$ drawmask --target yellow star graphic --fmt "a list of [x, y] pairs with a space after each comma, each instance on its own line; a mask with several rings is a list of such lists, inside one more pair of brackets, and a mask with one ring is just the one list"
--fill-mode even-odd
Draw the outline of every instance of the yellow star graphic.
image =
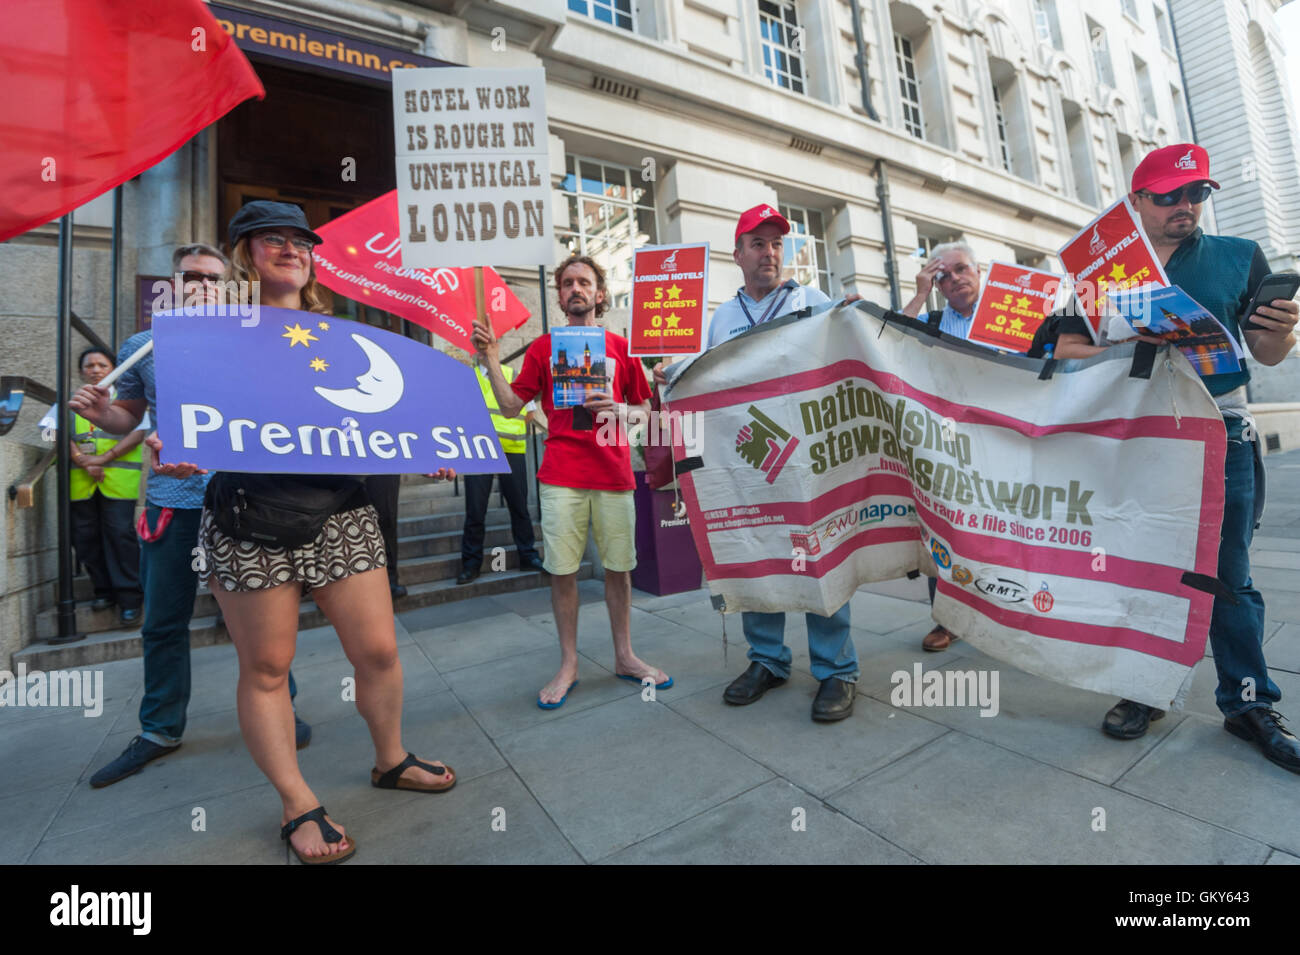
[[323, 331], [328, 331], [330, 327], [329, 323], [325, 321], [321, 321], [316, 324], [318, 328]]
[[310, 362], [310, 367], [317, 372], [325, 371], [328, 367], [328, 363], [321, 358], [317, 357]]
[[665, 317], [669, 328], [677, 328], [681, 317], [674, 314], [671, 314]]
[[1029, 307], [1031, 303], [1029, 298], [1023, 296], [1018, 299], [1016, 303], [1018, 307], [1023, 309]]
[[286, 325], [284, 327], [286, 331], [284, 335], [280, 336], [290, 339], [291, 349], [294, 345], [301, 344], [309, 347], [309, 342], [319, 340], [316, 336], [312, 335], [309, 329], [304, 329], [296, 322], [292, 328]]
[[1015, 318], [1010, 321], [1009, 325], [1012, 331], [1019, 332], [1025, 324], [1020, 318]]
[[679, 299], [682, 290], [674, 284], [665, 290], [667, 293], [669, 299], [674, 300]]
[[1127, 278], [1125, 268], [1122, 264], [1116, 263], [1109, 273], [1112, 279], [1118, 282]]

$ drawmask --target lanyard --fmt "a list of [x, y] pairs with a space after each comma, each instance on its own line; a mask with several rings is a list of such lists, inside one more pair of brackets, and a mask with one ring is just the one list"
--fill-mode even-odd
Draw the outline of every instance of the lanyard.
[[781, 294], [777, 295], [772, 303], [756, 324], [742, 298], [742, 291], [738, 290], [736, 297], [751, 327], [764, 323], [775, 315], [788, 297], [791, 291], [797, 287], [797, 283], [792, 278], [780, 286]]

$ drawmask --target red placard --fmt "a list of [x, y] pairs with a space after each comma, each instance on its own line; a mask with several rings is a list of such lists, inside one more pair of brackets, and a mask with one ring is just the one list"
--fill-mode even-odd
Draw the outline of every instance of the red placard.
[[1108, 290], [1150, 284], [1168, 286], [1169, 282], [1132, 206], [1126, 196], [1104, 212], [1067, 243], [1057, 254], [1074, 284], [1076, 293], [1088, 317], [1088, 325], [1095, 341], [1099, 338], [1100, 316], [1108, 313], [1106, 299]]
[[[315, 229], [325, 241], [312, 252], [319, 281], [336, 293], [412, 321], [471, 353], [475, 350], [470, 337], [475, 314], [473, 268], [410, 268], [401, 266], [397, 192], [393, 190]], [[485, 307], [498, 336], [525, 323], [530, 314], [493, 268], [484, 267]]]
[[703, 351], [708, 259], [708, 243], [689, 245], [644, 247], [636, 251], [634, 261], [633, 292], [628, 339], [630, 356], [693, 355]]
[[999, 348], [1023, 353], [1027, 351], [1038, 328], [1054, 307], [1062, 279], [1060, 275], [1022, 266], [992, 261], [989, 268], [987, 279], [974, 313], [968, 339]]

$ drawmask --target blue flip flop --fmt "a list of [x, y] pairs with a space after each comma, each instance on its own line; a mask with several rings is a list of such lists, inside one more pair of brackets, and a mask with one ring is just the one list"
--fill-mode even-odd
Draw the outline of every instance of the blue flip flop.
[[[614, 674], [620, 679], [643, 685], [643, 678], [630, 675], [618, 674]], [[664, 690], [673, 686], [673, 680], [670, 676], [663, 682], [655, 685], [655, 690]]]
[[579, 681], [575, 680], [567, 689], [564, 696], [558, 702], [548, 703], [544, 702], [538, 699], [537, 704], [540, 709], [556, 709], [563, 705], [567, 698], [568, 694], [573, 688], [577, 686]]

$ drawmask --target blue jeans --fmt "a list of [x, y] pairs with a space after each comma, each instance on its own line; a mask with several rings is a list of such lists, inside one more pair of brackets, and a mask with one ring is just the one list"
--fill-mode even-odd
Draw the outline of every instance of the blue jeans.
[[[1239, 601], [1235, 606], [1221, 597], [1214, 600], [1209, 634], [1218, 676], [1216, 703], [1225, 716], [1235, 716], [1251, 708], [1270, 707], [1281, 699], [1281, 692], [1269, 677], [1262, 649], [1265, 605], [1250, 576], [1249, 548], [1253, 537], [1255, 492], [1255, 450], [1252, 442], [1242, 439], [1244, 421], [1238, 417], [1225, 420], [1228, 432], [1225, 472], [1225, 498], [1219, 555], [1218, 576]], [[1250, 695], [1243, 683], [1248, 677], [1253, 683], [1253, 699], [1243, 698]]]
[[[832, 616], [823, 616], [811, 613], [805, 613], [812, 675], [819, 681], [833, 677], [855, 683], [859, 675], [858, 659], [850, 631], [850, 604], [846, 603]], [[748, 656], [751, 661], [759, 663], [781, 679], [790, 677], [792, 655], [784, 640], [785, 613], [746, 612], [741, 614], [744, 633], [750, 646]]]
[[[160, 539], [150, 542], [141, 541], [141, 583], [144, 594], [144, 623], [142, 629], [142, 648], [144, 667], [144, 690], [139, 713], [142, 737], [159, 745], [171, 746], [180, 742], [186, 723], [186, 713], [191, 691], [190, 648], [190, 625], [197, 591], [198, 575], [192, 568], [193, 550], [197, 545], [202, 508], [178, 508], [173, 510], [171, 522]], [[146, 511], [149, 528], [157, 528], [160, 508], [149, 504]], [[297, 692], [291, 672], [289, 679], [291, 699]]]

